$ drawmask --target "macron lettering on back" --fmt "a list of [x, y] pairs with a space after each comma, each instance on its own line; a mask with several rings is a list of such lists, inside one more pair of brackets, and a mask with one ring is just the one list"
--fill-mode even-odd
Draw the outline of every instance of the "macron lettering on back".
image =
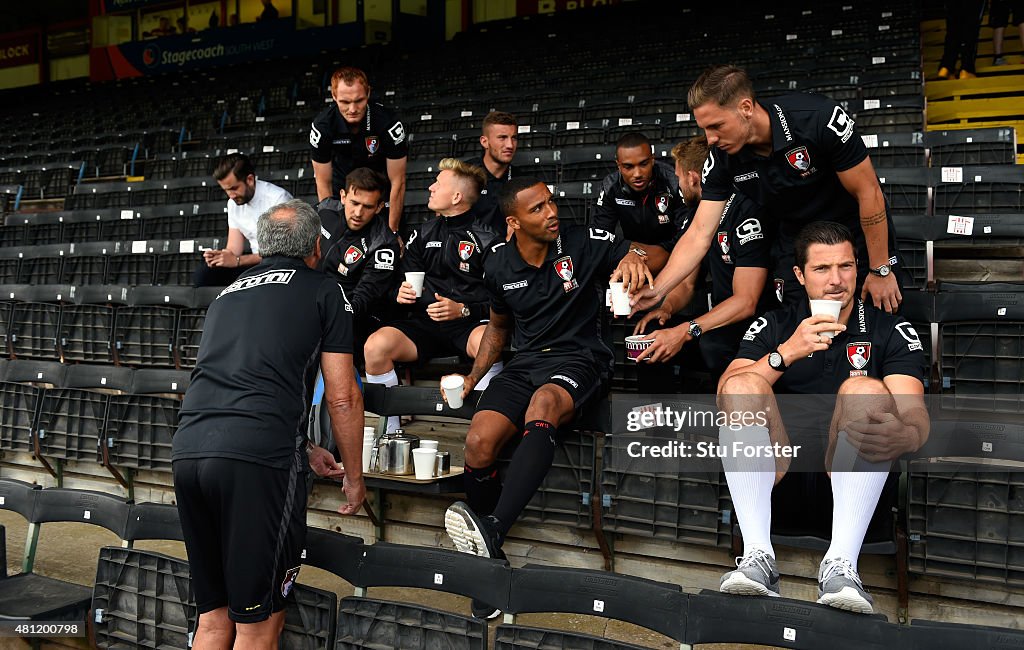
[[225, 288], [218, 296], [218, 298], [230, 293], [269, 284], [289, 284], [295, 273], [295, 269], [288, 269], [286, 270], [272, 270], [257, 275], [241, 278]]

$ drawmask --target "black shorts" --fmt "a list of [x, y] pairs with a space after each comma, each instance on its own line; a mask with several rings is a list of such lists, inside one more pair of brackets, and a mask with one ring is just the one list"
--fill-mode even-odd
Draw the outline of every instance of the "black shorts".
[[573, 400], [576, 417], [580, 416], [582, 410], [590, 406], [606, 393], [608, 381], [606, 365], [596, 360], [590, 352], [582, 350], [571, 353], [519, 353], [493, 378], [481, 397], [476, 410], [490, 410], [502, 414], [520, 429], [525, 425], [524, 417], [533, 395], [539, 387], [545, 384], [553, 384], [565, 389]]
[[436, 322], [425, 316], [417, 315], [410, 318], [389, 323], [389, 326], [399, 330], [413, 342], [417, 349], [418, 361], [425, 362], [434, 357], [447, 356], [458, 356], [464, 359], [468, 358], [466, 350], [470, 335], [475, 328], [488, 323], [471, 317], [442, 322]]
[[259, 623], [293, 599], [292, 588], [299, 571], [306, 533], [305, 512], [307, 495], [305, 477], [298, 469], [277, 469], [240, 460], [219, 458], [177, 460], [173, 464], [173, 477], [178, 509], [190, 566], [197, 608], [200, 614], [227, 606], [230, 620], [239, 623]]
[[1020, 0], [992, 0], [989, 18], [989, 26], [992, 28], [1004, 28], [1011, 23], [1010, 18], [1011, 12], [1013, 17], [1012, 24], [1017, 25], [1024, 23], [1024, 3]]

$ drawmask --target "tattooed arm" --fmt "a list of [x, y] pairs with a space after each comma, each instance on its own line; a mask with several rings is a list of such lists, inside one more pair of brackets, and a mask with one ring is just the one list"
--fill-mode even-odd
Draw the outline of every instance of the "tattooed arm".
[[[837, 172], [840, 181], [846, 190], [858, 200], [860, 220], [868, 251], [868, 259], [869, 268], [877, 268], [884, 264], [889, 265], [888, 232], [885, 201], [870, 158], [865, 158], [862, 162], [845, 171]], [[886, 277], [880, 277], [869, 273], [865, 281], [862, 297], [870, 296], [874, 305], [890, 312], [896, 312], [902, 299], [895, 273], [891, 273]]]

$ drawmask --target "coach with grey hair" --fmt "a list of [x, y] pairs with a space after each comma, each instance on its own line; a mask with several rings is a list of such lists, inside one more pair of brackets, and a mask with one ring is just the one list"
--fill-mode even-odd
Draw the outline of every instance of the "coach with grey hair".
[[[363, 404], [353, 365], [352, 309], [342, 289], [332, 279], [314, 270], [320, 258], [320, 220], [315, 210], [302, 200], [291, 200], [272, 207], [258, 218], [257, 235], [263, 260], [222, 291], [209, 308], [195, 368], [180, 413], [180, 423], [172, 444], [173, 479], [199, 616], [194, 649], [275, 648], [284, 623], [284, 611], [299, 571], [305, 538], [306, 473], [311, 469], [321, 476], [342, 477], [347, 503], [338, 509], [343, 515], [357, 512], [366, 494], [361, 472]], [[329, 454], [309, 443], [305, 432], [317, 365], [322, 369], [334, 436], [345, 470]]]

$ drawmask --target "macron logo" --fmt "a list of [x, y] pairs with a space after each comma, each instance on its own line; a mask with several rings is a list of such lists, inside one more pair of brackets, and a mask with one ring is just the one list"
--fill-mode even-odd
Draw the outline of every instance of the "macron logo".
[[288, 270], [273, 270], [260, 274], [239, 279], [224, 289], [218, 296], [218, 298], [230, 293], [269, 284], [289, 284], [295, 274], [295, 270], [290, 269]]

